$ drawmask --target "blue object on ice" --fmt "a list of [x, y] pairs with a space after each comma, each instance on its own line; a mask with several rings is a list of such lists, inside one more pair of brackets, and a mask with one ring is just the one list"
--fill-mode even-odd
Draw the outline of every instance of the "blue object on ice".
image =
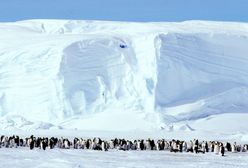
[[123, 44], [120, 44], [120, 48], [126, 48], [127, 46]]

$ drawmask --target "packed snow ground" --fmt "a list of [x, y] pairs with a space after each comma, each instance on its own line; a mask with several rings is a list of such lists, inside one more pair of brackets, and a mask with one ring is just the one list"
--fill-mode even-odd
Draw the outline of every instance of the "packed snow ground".
[[171, 153], [167, 151], [121, 151], [111, 150], [107, 152], [102, 151], [82, 150], [66, 150], [58, 149], [48, 150], [44, 151], [39, 149], [32, 150], [32, 151], [27, 148], [10, 148], [12, 149], [1, 148], [0, 153], [1, 157], [0, 158], [1, 167], [35, 168], [93, 168], [97, 167], [120, 168], [160, 168], [164, 167], [171, 168], [179, 168], [183, 167], [188, 168], [234, 168], [246, 168], [248, 165], [248, 153], [227, 153], [225, 157], [211, 153], [202, 154], [184, 153]]

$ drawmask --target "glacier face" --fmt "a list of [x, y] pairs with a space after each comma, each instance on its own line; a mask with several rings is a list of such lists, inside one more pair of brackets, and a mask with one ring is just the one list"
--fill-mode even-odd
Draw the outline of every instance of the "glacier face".
[[[192, 21], [179, 23], [135, 23], [91, 21], [41, 20], [32, 20], [12, 23], [0, 23], [0, 117], [19, 116], [32, 121], [40, 121], [54, 123], [72, 128], [100, 129], [108, 129], [119, 124], [117, 129], [158, 128], [167, 123], [180, 121], [201, 119], [213, 115], [227, 113], [246, 113], [248, 106], [248, 56], [248, 24], [242, 23], [231, 23]], [[122, 128], [129, 124], [131, 128]], [[96, 126], [89, 128], [91, 124]]]
[[248, 80], [247, 79], [248, 72], [247, 57], [248, 48], [245, 46], [248, 44], [248, 40], [246, 37], [234, 35], [216, 34], [174, 34], [160, 35], [159, 40], [161, 41], [157, 60], [158, 64], [158, 80], [156, 88], [156, 106], [167, 108], [165, 111], [171, 107], [195, 103], [202, 104], [198, 107], [189, 111], [181, 109], [180, 110], [179, 114], [176, 114], [178, 119], [182, 120], [202, 118], [215, 114], [231, 112], [245, 112], [248, 106], [247, 91]]
[[127, 86], [126, 81], [129, 81], [132, 76], [132, 66], [135, 66], [136, 62], [132, 48], [121, 48], [120, 45], [129, 45], [113, 37], [97, 38], [75, 42], [70, 45], [63, 50], [63, 57], [60, 66], [59, 75], [63, 81], [62, 88], [63, 86], [62, 92], [64, 93], [66, 104], [69, 106], [65, 106], [64, 113], [69, 116], [86, 113], [103, 111], [103, 108], [107, 108], [106, 105], [111, 98], [116, 100], [128, 94], [128, 90], [133, 86]]

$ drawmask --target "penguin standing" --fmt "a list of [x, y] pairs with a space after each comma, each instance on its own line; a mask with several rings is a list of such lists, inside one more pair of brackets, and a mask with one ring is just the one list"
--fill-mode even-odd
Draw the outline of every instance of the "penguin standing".
[[233, 153], [237, 152], [237, 148], [236, 143], [235, 141], [231, 146], [231, 150]]
[[183, 141], [183, 151], [186, 152], [187, 150], [187, 145], [186, 141]]
[[223, 144], [221, 142], [220, 149], [221, 155], [224, 156], [225, 150], [225, 148]]
[[41, 141], [41, 148], [44, 150], [46, 150], [47, 145], [44, 139]]
[[197, 138], [195, 141], [194, 139], [194, 145], [193, 149], [195, 153], [198, 153], [198, 147], [199, 143]]
[[219, 154], [220, 149], [219, 146], [218, 142], [215, 142], [214, 147], [214, 152], [215, 154]]
[[209, 149], [208, 144], [209, 143], [205, 142], [205, 146], [206, 152], [209, 152]]
[[145, 150], [144, 140], [141, 140], [140, 145], [140, 150]]
[[30, 146], [30, 150], [33, 150], [34, 148], [35, 142], [33, 138], [30, 140], [29, 148]]

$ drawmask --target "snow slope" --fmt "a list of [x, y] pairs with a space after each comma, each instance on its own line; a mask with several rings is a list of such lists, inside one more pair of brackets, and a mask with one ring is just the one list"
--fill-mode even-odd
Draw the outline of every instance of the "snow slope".
[[[248, 100], [248, 46], [248, 24], [244, 23], [193, 21], [177, 23], [140, 23], [93, 21], [43, 20], [30, 20], [12, 23], [0, 23], [0, 129], [18, 128], [26, 130], [33, 129], [43, 129], [58, 128], [94, 130], [112, 130], [116, 131], [165, 129], [170, 131], [175, 130], [184, 130], [193, 131], [198, 129], [212, 131], [217, 130], [209, 126], [208, 117], [215, 117], [214, 123], [217, 127], [222, 123], [233, 123], [237, 125], [232, 130], [228, 124], [220, 132], [236, 133], [242, 129], [245, 135], [248, 131], [244, 123], [237, 120], [247, 118]], [[207, 126], [202, 128], [203, 122]]]

